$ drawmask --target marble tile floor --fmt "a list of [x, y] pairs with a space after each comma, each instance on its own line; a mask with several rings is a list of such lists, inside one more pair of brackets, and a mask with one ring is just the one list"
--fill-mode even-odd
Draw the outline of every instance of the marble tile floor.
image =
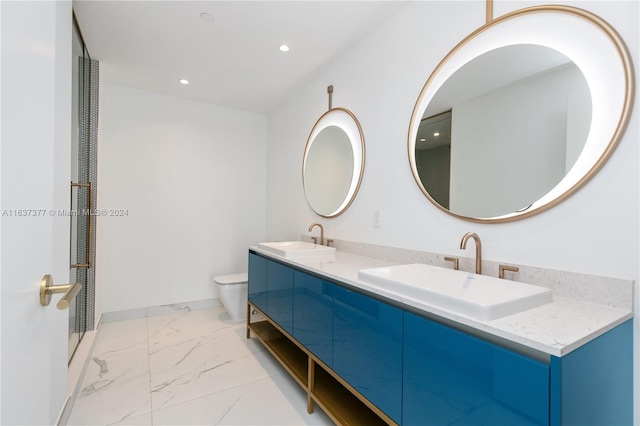
[[255, 338], [247, 340], [245, 324], [230, 322], [223, 306], [103, 324], [78, 395], [67, 424], [72, 425], [307, 425], [333, 425], [331, 421], [318, 407], [312, 415], [306, 413], [306, 395], [303, 390]]

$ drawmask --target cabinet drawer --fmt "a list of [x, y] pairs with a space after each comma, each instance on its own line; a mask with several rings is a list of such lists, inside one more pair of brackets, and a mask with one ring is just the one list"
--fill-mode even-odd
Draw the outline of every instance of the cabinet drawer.
[[485, 424], [500, 425], [549, 425], [549, 366], [540, 362], [419, 316], [405, 312], [404, 325], [403, 425]]

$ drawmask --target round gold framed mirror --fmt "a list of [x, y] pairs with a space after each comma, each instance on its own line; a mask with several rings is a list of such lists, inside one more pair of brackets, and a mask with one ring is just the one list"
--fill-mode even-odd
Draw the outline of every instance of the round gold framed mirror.
[[309, 205], [317, 215], [328, 218], [340, 215], [351, 205], [359, 189], [364, 171], [365, 157], [365, 148], [363, 132], [358, 121], [353, 113], [343, 108], [332, 108], [321, 116], [315, 124], [308, 138], [304, 153], [302, 173], [305, 196]]
[[411, 118], [408, 140], [409, 163], [416, 182], [426, 197], [442, 210], [461, 219], [477, 222], [505, 222], [525, 218], [555, 206], [583, 186], [603, 165], [611, 155], [626, 128], [633, 102], [634, 84], [633, 68], [626, 46], [614, 29], [599, 17], [581, 9], [564, 6], [537, 6], [512, 12], [487, 23], [459, 43], [440, 63], [428, 79], [419, 96]]

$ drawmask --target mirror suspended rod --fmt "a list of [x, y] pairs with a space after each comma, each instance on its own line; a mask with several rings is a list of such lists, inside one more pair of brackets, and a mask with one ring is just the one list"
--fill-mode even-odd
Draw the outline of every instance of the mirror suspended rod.
[[486, 0], [486, 22], [487, 24], [491, 22], [493, 19], [493, 0]]
[[332, 101], [333, 85], [329, 85], [327, 88], [328, 98], [328, 109], [331, 110], [332, 108]]

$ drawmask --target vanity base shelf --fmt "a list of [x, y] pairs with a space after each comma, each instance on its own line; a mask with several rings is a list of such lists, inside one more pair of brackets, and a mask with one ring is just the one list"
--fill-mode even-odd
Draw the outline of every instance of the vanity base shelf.
[[381, 425], [396, 424], [390, 421], [386, 422], [367, 407], [346, 388], [322, 368], [317, 368], [315, 374], [315, 380], [313, 392], [311, 394], [311, 398], [327, 413], [332, 412], [330, 416], [336, 424], [347, 425]]
[[[336, 425], [397, 425], [391, 419], [385, 418], [384, 414], [377, 413], [375, 407], [371, 407], [357, 396], [355, 391], [335, 375], [332, 371], [276, 324], [271, 321], [262, 311], [250, 302], [248, 308], [247, 333], [249, 339], [251, 331], [274, 357], [307, 393], [309, 403], [307, 412], [312, 413], [314, 409], [314, 405], [318, 405]], [[256, 322], [250, 322], [250, 313], [254, 310], [267, 319]]]
[[268, 321], [259, 321], [261, 322], [251, 323], [249, 327], [252, 332], [256, 335], [261, 342], [282, 365], [293, 378], [305, 389], [308, 387], [308, 363], [306, 354], [303, 352], [279, 330]]

